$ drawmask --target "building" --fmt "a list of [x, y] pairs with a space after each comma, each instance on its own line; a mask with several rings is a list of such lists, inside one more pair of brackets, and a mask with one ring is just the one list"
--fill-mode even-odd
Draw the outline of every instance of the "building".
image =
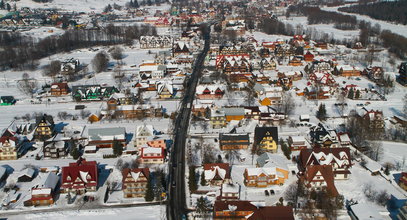
[[36, 175], [37, 171], [35, 169], [31, 168], [27, 168], [22, 171], [21, 172], [18, 176], [17, 178], [17, 182], [31, 182], [34, 178]]
[[236, 184], [230, 183], [225, 183], [221, 185], [220, 194], [221, 195], [217, 197], [217, 200], [226, 200], [228, 201], [239, 200], [240, 196], [240, 186]]
[[112, 128], [89, 128], [88, 131], [88, 145], [93, 145], [98, 147], [99, 148], [112, 148], [115, 140], [124, 146], [126, 146], [126, 131], [124, 127], [114, 127]]
[[219, 135], [219, 139], [220, 149], [223, 150], [232, 150], [247, 149], [250, 143], [249, 135], [247, 134], [234, 134], [220, 133]]
[[150, 173], [149, 168], [134, 168], [136, 169], [125, 168], [122, 172], [122, 186], [123, 194], [124, 198], [143, 197], [144, 197], [147, 189], [147, 184], [149, 180], [149, 175]]
[[397, 215], [397, 220], [407, 220], [407, 204], [405, 204], [399, 209], [399, 213]]
[[85, 85], [81, 86], [73, 86], [72, 89], [72, 96], [75, 101], [99, 101], [101, 100], [110, 98], [112, 94], [119, 92], [119, 90], [113, 86], [110, 87], [97, 85]]
[[49, 142], [44, 142], [43, 151], [45, 159], [46, 158], [50, 158], [55, 159], [67, 156], [68, 150], [68, 143], [63, 141], [51, 141]]
[[68, 95], [69, 91], [69, 88], [67, 83], [54, 83], [52, 84], [51, 85], [50, 92], [51, 96], [57, 96]]
[[276, 153], [278, 148], [278, 131], [277, 127], [257, 127], [255, 128], [254, 137], [254, 141], [253, 146], [257, 149], [263, 150], [269, 152]]
[[164, 154], [164, 149], [160, 148], [150, 147], [143, 147], [142, 149], [141, 147], [140, 159], [141, 163], [148, 164], [160, 164], [164, 163], [165, 153]]
[[212, 186], [220, 186], [225, 183], [229, 183], [231, 179], [230, 175], [230, 171], [229, 164], [227, 163], [213, 163], [209, 164], [204, 164], [203, 169], [204, 167], [204, 173], [206, 182], [210, 184]]
[[44, 114], [42, 115], [37, 117], [36, 119], [36, 123], [34, 131], [34, 139], [43, 141], [48, 139], [52, 137], [54, 134], [54, 124], [53, 117], [50, 115]]
[[334, 178], [333, 167], [330, 165], [310, 165], [312, 166], [307, 166], [303, 176], [305, 185], [308, 187], [313, 188], [317, 190], [321, 190], [324, 188], [326, 189], [328, 193], [332, 196], [336, 196], [339, 194], [335, 186], [334, 182]]
[[299, 160], [298, 159], [299, 167], [300, 171], [304, 172], [309, 166], [318, 165], [332, 165], [333, 175], [335, 180], [348, 179], [351, 173], [349, 169], [352, 165], [351, 160], [350, 149], [346, 147], [342, 147], [340, 148], [324, 148], [304, 149], [300, 151]]
[[87, 161], [83, 158], [79, 158], [77, 162], [69, 163], [69, 166], [63, 167], [62, 168], [61, 192], [65, 193], [72, 192], [70, 193], [82, 194], [88, 192], [93, 192], [97, 190], [98, 186], [98, 166], [96, 161]]
[[244, 119], [245, 115], [245, 108], [241, 107], [225, 107], [220, 110], [225, 112], [226, 121], [229, 122], [233, 120], [235, 120], [239, 121], [243, 119]]
[[327, 127], [320, 123], [315, 128], [311, 129], [310, 133], [311, 141], [314, 147], [329, 148], [334, 148], [339, 147], [339, 144], [337, 134], [335, 130], [327, 128]]
[[212, 128], [217, 129], [225, 127], [227, 124], [225, 113], [224, 111], [219, 110], [211, 109], [210, 117], [210, 121]]
[[339, 74], [340, 75], [344, 77], [350, 77], [357, 76], [361, 76], [361, 71], [357, 67], [346, 65], [339, 65], [335, 67], [335, 68]]
[[47, 206], [53, 204], [55, 200], [54, 201], [56, 193], [55, 190], [59, 182], [59, 176], [56, 174], [52, 172], [47, 172], [49, 173], [42, 173], [35, 179], [38, 181], [31, 189], [31, 198], [28, 200], [24, 201], [24, 206]]
[[285, 169], [277, 167], [262, 167], [260, 168], [246, 168], [244, 174], [244, 182], [247, 187], [267, 187], [271, 185], [283, 185], [285, 181], [288, 177], [289, 171]]
[[0, 160], [16, 160], [18, 156], [17, 153], [17, 138], [13, 137], [10, 137], [0, 138]]
[[171, 48], [171, 47], [173, 43], [173, 39], [171, 36], [167, 35], [161, 35], [157, 36], [141, 36], [140, 39], [140, 47], [141, 49], [158, 48]]
[[140, 125], [136, 127], [135, 136], [135, 147], [139, 148], [146, 144], [147, 144], [148, 139], [153, 137], [154, 135], [154, 129], [152, 125]]
[[294, 216], [293, 212], [292, 207], [284, 206], [267, 206], [259, 204], [254, 203], [249, 201], [224, 201], [218, 200], [214, 202], [213, 219], [225, 219], [256, 220], [260, 219], [275, 220], [294, 220]]
[[74, 73], [78, 72], [80, 68], [80, 63], [78, 59], [70, 58], [71, 59], [67, 59], [61, 62], [61, 69], [60, 73], [64, 75], [72, 75]]
[[305, 149], [308, 147], [308, 142], [305, 138], [304, 136], [289, 136], [288, 141], [289, 146], [291, 150], [291, 151], [295, 151]]
[[367, 124], [368, 122], [369, 129], [371, 129], [371, 131], [379, 131], [379, 132], [384, 130], [385, 126], [384, 118], [383, 113], [382, 111], [377, 111], [373, 110], [367, 111], [366, 109], [366, 113], [363, 115], [363, 119]]
[[14, 105], [16, 102], [15, 98], [12, 96], [1, 96], [0, 99], [0, 106], [5, 106]]

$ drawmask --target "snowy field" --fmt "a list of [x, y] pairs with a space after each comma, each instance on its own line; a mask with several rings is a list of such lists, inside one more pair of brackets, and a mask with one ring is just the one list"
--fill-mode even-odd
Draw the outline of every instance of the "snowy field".
[[11, 220], [45, 220], [49, 219], [62, 220], [69, 220], [73, 219], [78, 220], [93, 220], [97, 218], [99, 220], [109, 220], [113, 219], [130, 220], [156, 220], [165, 219], [165, 206], [146, 206], [144, 207], [120, 208], [116, 208], [93, 210], [67, 211], [59, 211], [51, 212], [36, 214], [31, 214], [10, 216], [8, 219]]

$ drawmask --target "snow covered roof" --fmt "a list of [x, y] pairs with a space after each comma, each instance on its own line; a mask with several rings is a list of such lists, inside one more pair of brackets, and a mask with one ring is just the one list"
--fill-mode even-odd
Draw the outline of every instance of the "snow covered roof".
[[124, 127], [114, 127], [112, 128], [89, 128], [88, 131], [89, 140], [91, 141], [104, 140], [109, 140], [118, 139], [122, 140], [126, 138], [125, 137], [126, 132]]
[[145, 154], [161, 154], [162, 152], [162, 148], [150, 147], [145, 147], [147, 148], [142, 148], [142, 153]]
[[36, 178], [38, 181], [32, 188], [32, 195], [46, 194], [50, 194], [55, 188], [59, 181], [59, 176], [52, 172], [47, 172], [49, 173], [40, 173], [38, 177]]
[[18, 177], [27, 176], [32, 178], [34, 176], [35, 172], [36, 171], [32, 168], [27, 168], [23, 170]]
[[266, 152], [262, 154], [257, 158], [257, 163], [259, 167], [278, 167], [283, 169], [288, 170], [288, 167], [286, 162], [287, 160], [280, 155]]
[[377, 207], [369, 204], [364, 203], [361, 203], [357, 204], [350, 206], [351, 210], [356, 217], [360, 220], [380, 220], [384, 219], [384, 216], [381, 215], [377, 209]]
[[136, 137], [143, 136], [150, 136], [154, 135], [154, 129], [152, 125], [140, 125], [136, 127]]

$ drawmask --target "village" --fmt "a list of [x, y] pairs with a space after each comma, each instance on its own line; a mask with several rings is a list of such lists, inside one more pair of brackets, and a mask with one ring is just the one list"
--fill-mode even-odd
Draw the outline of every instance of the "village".
[[[407, 219], [406, 129], [407, 125], [407, 61], [391, 53], [385, 46], [373, 43], [376, 36], [372, 31], [368, 45], [358, 34], [337, 39], [319, 30], [317, 25], [313, 28], [292, 25], [303, 16], [287, 9], [299, 1], [278, 1], [230, 2], [196, 1], [189, 2], [135, 1], [93, 5], [88, 1], [82, 8], [69, 5], [64, 8], [51, 7], [62, 2], [3, 1], [0, 11], [0, 104], [0, 216], [15, 219], [52, 217], [52, 211], [58, 211], [69, 217], [73, 211], [154, 207], [150, 217], [128, 213], [122, 219], [170, 219], [168, 209], [172, 208], [171, 199], [181, 183], [173, 181], [174, 170], [183, 170], [185, 202], [182, 218], [193, 219]], [[190, 112], [182, 161], [173, 162], [180, 144], [175, 141], [180, 132], [177, 124], [184, 111]], [[185, 100], [192, 96], [192, 105], [185, 105]], [[204, 58], [202, 66], [197, 61], [202, 54]], [[198, 81], [197, 86], [191, 89], [193, 79]], [[18, 47], [13, 54], [4, 52]], [[17, 52], [24, 54], [17, 60]]]

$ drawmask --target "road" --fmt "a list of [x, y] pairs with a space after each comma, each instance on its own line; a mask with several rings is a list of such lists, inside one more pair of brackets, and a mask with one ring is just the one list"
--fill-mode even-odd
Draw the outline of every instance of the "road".
[[185, 147], [188, 130], [191, 108], [195, 95], [196, 87], [202, 71], [205, 58], [210, 46], [210, 25], [205, 34], [203, 34], [205, 42], [204, 48], [195, 61], [192, 73], [188, 81], [187, 86], [184, 91], [184, 95], [181, 106], [176, 119], [174, 127], [176, 129], [174, 132], [174, 144], [171, 151], [169, 167], [168, 190], [167, 219], [171, 220], [186, 219], [187, 211], [185, 189]]

